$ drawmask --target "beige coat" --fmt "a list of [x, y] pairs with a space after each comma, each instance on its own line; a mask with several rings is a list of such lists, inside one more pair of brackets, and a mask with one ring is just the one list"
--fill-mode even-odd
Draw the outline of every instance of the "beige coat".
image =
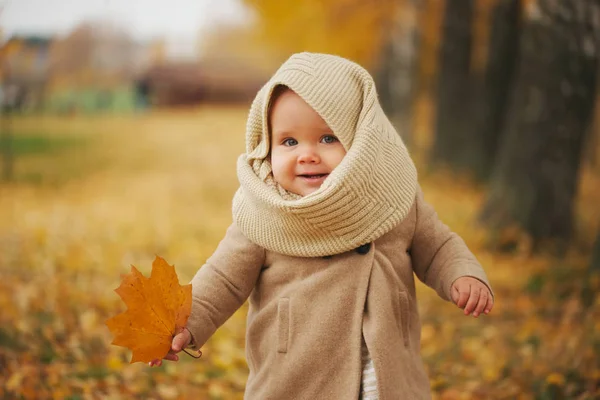
[[373, 242], [370, 247], [362, 247], [362, 254], [357, 250], [329, 257], [305, 258], [288, 256], [268, 251], [249, 241], [236, 226], [232, 225], [214, 253], [193, 279], [193, 303], [188, 325], [197, 347], [201, 347], [216, 330], [249, 298], [250, 305], [246, 333], [246, 353], [250, 372], [244, 397], [250, 400], [273, 400], [358, 399], [361, 371], [361, 335], [364, 335], [376, 372], [380, 400], [430, 399], [430, 387], [420, 355], [420, 323], [416, 301], [414, 274], [434, 290], [444, 299], [449, 300], [452, 281], [462, 276], [473, 276], [489, 285], [485, 273], [462, 239], [439, 220], [433, 208], [425, 202], [419, 189], [416, 200], [407, 217], [391, 231]]

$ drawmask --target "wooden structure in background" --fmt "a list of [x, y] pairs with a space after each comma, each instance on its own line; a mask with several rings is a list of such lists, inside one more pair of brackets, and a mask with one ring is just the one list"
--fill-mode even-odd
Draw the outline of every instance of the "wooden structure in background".
[[250, 66], [238, 64], [213, 61], [215, 62], [189, 63], [166, 63], [152, 66], [137, 79], [136, 88], [139, 94], [148, 96], [151, 104], [155, 106], [177, 106], [204, 103], [231, 103], [250, 102], [268, 77], [252, 69]]

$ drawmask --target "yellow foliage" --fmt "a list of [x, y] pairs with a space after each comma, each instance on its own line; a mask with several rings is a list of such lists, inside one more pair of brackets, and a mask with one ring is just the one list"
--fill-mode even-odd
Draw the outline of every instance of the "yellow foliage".
[[[181, 361], [154, 370], [141, 363], [129, 365], [129, 351], [109, 344], [113, 337], [102, 322], [122, 309], [121, 301], [112, 289], [119, 285], [119, 273], [128, 273], [130, 264], [148, 266], [158, 252], [176, 266], [180, 282], [188, 282], [218, 244], [231, 220], [231, 199], [237, 187], [235, 161], [244, 148], [245, 108], [204, 107], [188, 111], [156, 112], [131, 117], [117, 116], [56, 118], [47, 116], [14, 119], [13, 124], [16, 134], [45, 131], [48, 137], [74, 135], [94, 137], [92, 147], [18, 160], [18, 183], [0, 186], [0, 364], [0, 398], [155, 398], [241, 399], [248, 372], [244, 356], [246, 305], [239, 310], [208, 342], [199, 361], [181, 353]], [[586, 257], [569, 257], [560, 261], [540, 255], [495, 253], [485, 247], [485, 233], [475, 223], [485, 193], [460, 177], [441, 172], [422, 175], [421, 182], [427, 200], [433, 204], [442, 219], [464, 238], [486, 269], [494, 287], [496, 304], [491, 314], [477, 319], [465, 317], [455, 306], [439, 299], [435, 292], [419, 283], [417, 289], [422, 327], [421, 351], [430, 377], [434, 399], [543, 399], [545, 387], [557, 388], [594, 399], [600, 372], [593, 344], [600, 340], [600, 302], [598, 278], [584, 279]], [[583, 187], [579, 208], [595, 218], [600, 194], [597, 187]], [[596, 294], [589, 307], [584, 309], [579, 298], [583, 282], [589, 282]], [[26, 181], [27, 175], [42, 174], [41, 183]], [[583, 185], [594, 184], [597, 178], [587, 177]]]
[[565, 379], [563, 375], [558, 373], [552, 373], [546, 378], [546, 382], [549, 384], [557, 385], [558, 386], [563, 386], [565, 382]]
[[257, 28], [262, 38], [266, 43], [284, 54], [302, 51], [333, 53], [351, 59], [368, 67], [376, 65], [382, 43], [403, 2], [384, 0], [369, 2], [353, 0], [310, 0], [293, 3], [275, 0], [244, 0], [245, 4], [255, 11], [258, 17]]

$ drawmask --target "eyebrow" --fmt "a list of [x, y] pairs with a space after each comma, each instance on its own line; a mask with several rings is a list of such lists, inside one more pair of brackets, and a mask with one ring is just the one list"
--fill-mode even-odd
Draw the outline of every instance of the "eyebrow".
[[[294, 136], [294, 133], [286, 130], [282, 131], [276, 131], [270, 130], [270, 135], [273, 137], [278, 136], [276, 137], [287, 136]], [[322, 128], [322, 134], [329, 134], [338, 137], [331, 128], [330, 128], [326, 125], [320, 128]]]
[[288, 131], [271, 131], [271, 136], [275, 137], [286, 136], [292, 136], [292, 133]]

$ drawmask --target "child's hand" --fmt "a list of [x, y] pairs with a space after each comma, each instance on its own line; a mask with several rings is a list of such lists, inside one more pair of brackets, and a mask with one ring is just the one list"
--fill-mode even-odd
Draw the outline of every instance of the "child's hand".
[[468, 277], [460, 277], [453, 282], [451, 289], [452, 299], [459, 308], [464, 308], [464, 314], [468, 315], [472, 313], [473, 317], [477, 317], [483, 312], [487, 315], [491, 310], [494, 303], [493, 298], [487, 286], [476, 278]]
[[[190, 332], [187, 328], [183, 328], [180, 333], [174, 336], [172, 343], [171, 349], [168, 354], [164, 358], [165, 360], [178, 361], [179, 359], [177, 353], [179, 352], [190, 344], [192, 338]], [[162, 360], [156, 359], [150, 362], [149, 361], [149, 366], [162, 366]]]

